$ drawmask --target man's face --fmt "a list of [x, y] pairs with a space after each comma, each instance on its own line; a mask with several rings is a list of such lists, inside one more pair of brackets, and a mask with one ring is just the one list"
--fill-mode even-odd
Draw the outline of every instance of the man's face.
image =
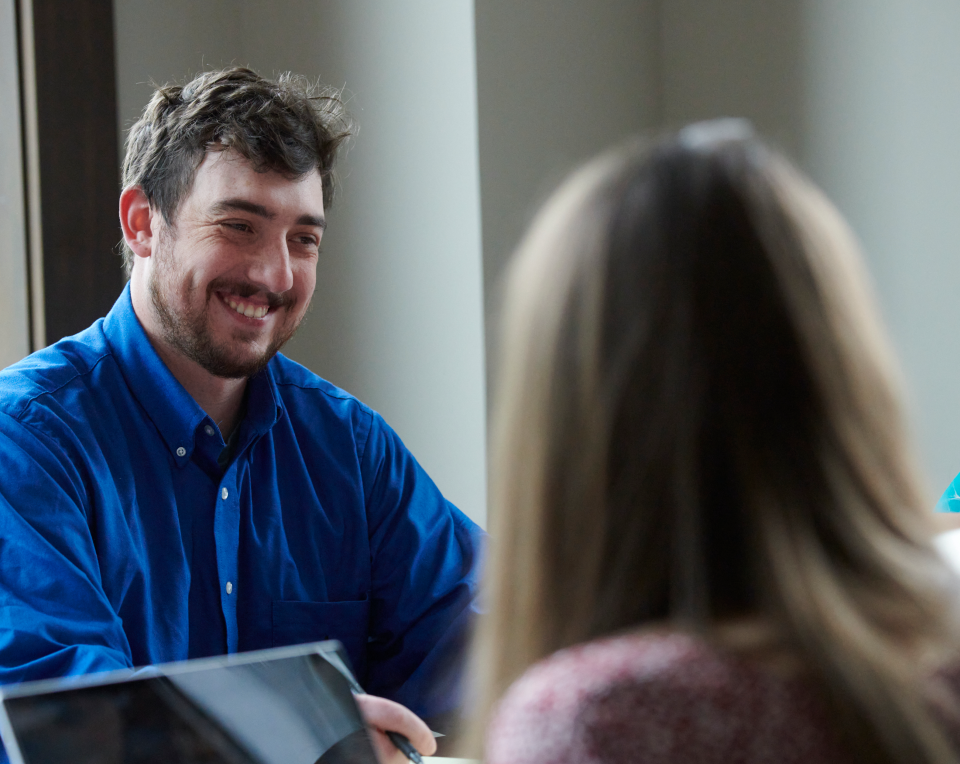
[[196, 174], [192, 189], [181, 204], [173, 225], [160, 224], [148, 287], [165, 348], [188, 358], [215, 376], [229, 378], [249, 377], [261, 369], [297, 329], [309, 305], [315, 288], [317, 259], [324, 226], [323, 189], [318, 171], [296, 181], [273, 172], [257, 173], [244, 158], [230, 151], [208, 152]]

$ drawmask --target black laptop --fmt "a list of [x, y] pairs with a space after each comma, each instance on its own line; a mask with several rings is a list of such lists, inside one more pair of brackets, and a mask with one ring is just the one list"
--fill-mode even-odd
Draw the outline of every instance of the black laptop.
[[333, 641], [122, 671], [27, 683], [0, 689], [0, 733], [12, 764], [309, 764], [376, 764], [376, 758], [345, 674], [350, 672], [341, 646]]

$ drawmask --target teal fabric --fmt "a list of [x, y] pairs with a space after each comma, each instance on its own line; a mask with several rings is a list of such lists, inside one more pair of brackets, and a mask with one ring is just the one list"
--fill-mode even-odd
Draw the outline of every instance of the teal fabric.
[[960, 487], [960, 475], [958, 475], [943, 493], [936, 506], [936, 511], [941, 512], [960, 512], [960, 493], [957, 492]]

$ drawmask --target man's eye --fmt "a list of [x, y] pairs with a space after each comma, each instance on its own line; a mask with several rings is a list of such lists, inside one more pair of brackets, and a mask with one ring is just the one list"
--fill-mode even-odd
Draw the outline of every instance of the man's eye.
[[226, 228], [237, 231], [242, 232], [247, 232], [251, 230], [249, 225], [245, 223], [228, 222], [223, 224]]

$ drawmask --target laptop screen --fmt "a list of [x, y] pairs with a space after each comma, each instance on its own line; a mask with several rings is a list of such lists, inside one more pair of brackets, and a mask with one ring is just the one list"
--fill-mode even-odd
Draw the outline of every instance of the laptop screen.
[[376, 759], [346, 679], [324, 656], [324, 643], [295, 655], [288, 649], [270, 650], [219, 659], [206, 659], [150, 669], [148, 674], [126, 673], [38, 683], [4, 691], [4, 741], [13, 764], [144, 764], [180, 762], [194, 764], [376, 764]]

